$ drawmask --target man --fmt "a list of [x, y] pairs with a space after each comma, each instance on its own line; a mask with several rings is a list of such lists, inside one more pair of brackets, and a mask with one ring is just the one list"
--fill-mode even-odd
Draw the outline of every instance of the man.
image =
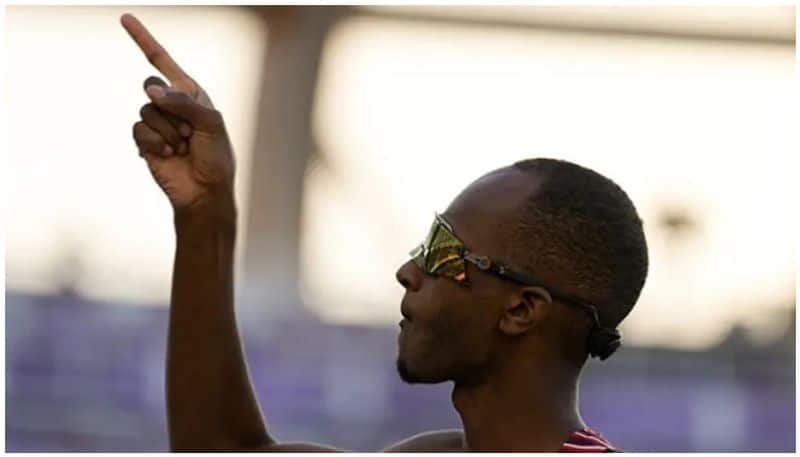
[[[581, 421], [577, 395], [580, 372], [589, 355], [605, 359], [621, 344], [615, 328], [634, 306], [647, 274], [647, 250], [641, 222], [631, 201], [617, 185], [593, 171], [562, 161], [536, 158], [494, 171], [471, 183], [434, 222], [429, 235], [397, 272], [398, 281], [405, 289], [397, 365], [401, 378], [410, 383], [454, 382], [452, 400], [462, 420], [463, 429], [423, 433], [388, 447], [385, 451], [572, 451], [595, 452], [618, 450]], [[150, 102], [141, 109], [141, 120], [134, 125], [134, 139], [154, 178], [172, 202], [177, 243], [174, 268], [167, 359], [167, 397], [169, 436], [173, 450], [335, 451], [331, 447], [307, 443], [278, 443], [268, 432], [251, 386], [235, 322], [232, 266], [237, 223], [233, 189], [235, 164], [223, 119], [201, 87], [181, 69], [133, 16], [125, 14], [120, 21], [154, 66], [169, 79], [171, 86], [152, 76], [144, 82]]]

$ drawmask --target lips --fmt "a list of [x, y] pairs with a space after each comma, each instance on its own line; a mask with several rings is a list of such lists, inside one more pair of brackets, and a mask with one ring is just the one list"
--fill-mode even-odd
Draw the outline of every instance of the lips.
[[405, 299], [401, 302], [401, 314], [404, 318], [404, 320], [409, 321], [411, 320], [407, 307], [408, 307], [408, 305]]

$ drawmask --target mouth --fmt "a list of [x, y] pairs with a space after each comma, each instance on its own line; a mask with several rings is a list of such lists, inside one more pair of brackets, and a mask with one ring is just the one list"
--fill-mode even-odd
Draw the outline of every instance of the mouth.
[[403, 316], [403, 320], [400, 322], [405, 321], [410, 321], [411, 319], [407, 309], [407, 304], [405, 300], [404, 299], [401, 303], [400, 311], [402, 316]]
[[402, 319], [399, 323], [399, 325], [401, 329], [405, 328], [405, 326], [407, 326], [409, 321], [407, 320], [409, 319]]

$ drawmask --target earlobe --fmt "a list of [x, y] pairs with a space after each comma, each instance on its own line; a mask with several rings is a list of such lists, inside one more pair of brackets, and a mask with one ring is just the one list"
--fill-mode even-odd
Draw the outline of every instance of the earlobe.
[[501, 318], [499, 324], [499, 329], [504, 333], [510, 335], [518, 335], [526, 332], [540, 323], [548, 313], [552, 303], [552, 298], [546, 289], [539, 287], [525, 287], [512, 297]]

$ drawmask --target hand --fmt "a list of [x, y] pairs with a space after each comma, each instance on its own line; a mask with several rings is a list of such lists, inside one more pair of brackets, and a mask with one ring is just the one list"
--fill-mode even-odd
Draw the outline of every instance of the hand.
[[140, 112], [142, 120], [134, 124], [133, 135], [141, 155], [146, 161], [155, 180], [165, 193], [176, 211], [200, 209], [223, 199], [225, 204], [232, 202], [235, 164], [231, 146], [221, 113], [215, 109], [207, 94], [170, 56], [134, 16], [126, 14], [121, 17], [122, 25], [141, 49], [152, 65], [169, 80], [171, 88], [157, 77], [148, 78], [145, 82], [146, 91], [152, 102], [143, 106]]

